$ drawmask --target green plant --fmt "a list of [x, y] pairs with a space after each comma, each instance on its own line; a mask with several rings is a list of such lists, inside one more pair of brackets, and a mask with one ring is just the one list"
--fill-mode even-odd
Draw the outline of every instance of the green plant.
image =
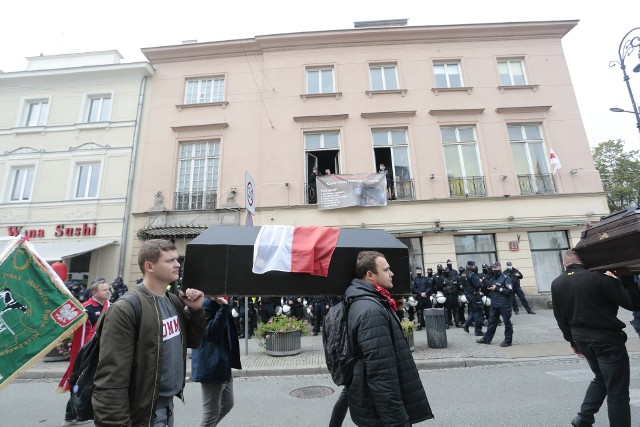
[[72, 338], [67, 338], [59, 342], [56, 348], [60, 355], [64, 357], [70, 357], [71, 348], [72, 344]]
[[405, 335], [406, 336], [414, 333], [417, 327], [414, 322], [406, 320], [402, 320], [401, 323], [402, 328]]
[[273, 335], [282, 332], [294, 331], [299, 330], [303, 336], [307, 334], [307, 326], [305, 320], [298, 320], [294, 317], [289, 317], [281, 315], [275, 315], [267, 322], [258, 324], [256, 331], [256, 336], [258, 339], [259, 346], [264, 346], [265, 340], [269, 338]]

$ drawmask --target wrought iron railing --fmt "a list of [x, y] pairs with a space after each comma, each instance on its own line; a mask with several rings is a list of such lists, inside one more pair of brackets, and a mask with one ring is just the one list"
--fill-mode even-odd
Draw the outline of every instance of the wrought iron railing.
[[216, 205], [217, 193], [213, 191], [202, 191], [198, 192], [176, 192], [175, 197], [174, 210], [211, 210], [216, 209]]
[[529, 175], [517, 175], [520, 191], [522, 195], [543, 194], [551, 194], [555, 193], [555, 188], [552, 175], [550, 174], [533, 174]]
[[482, 176], [475, 177], [448, 177], [450, 196], [453, 197], [472, 197], [485, 196], [486, 194], [485, 178]]

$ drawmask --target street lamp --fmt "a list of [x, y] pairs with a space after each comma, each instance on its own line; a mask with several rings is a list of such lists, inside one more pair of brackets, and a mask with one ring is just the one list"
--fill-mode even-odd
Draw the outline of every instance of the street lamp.
[[[625, 58], [631, 55], [636, 48], [638, 48], [638, 57], [640, 60], [640, 37], [636, 35], [631, 37], [629, 36], [635, 31], [640, 31], [640, 27], [636, 27], [629, 31], [622, 39], [619, 46], [619, 61], [611, 61], [609, 65], [611, 68], [618, 64], [623, 73], [623, 79], [626, 85], [631, 101], [633, 111], [632, 111], [636, 118], [636, 127], [640, 133], [640, 114], [638, 106], [636, 103], [629, 81], [629, 77], [626, 71]], [[633, 72], [640, 72], [640, 63], [633, 68]], [[617, 108], [612, 108], [611, 111], [618, 112], [626, 112], [628, 111]]]

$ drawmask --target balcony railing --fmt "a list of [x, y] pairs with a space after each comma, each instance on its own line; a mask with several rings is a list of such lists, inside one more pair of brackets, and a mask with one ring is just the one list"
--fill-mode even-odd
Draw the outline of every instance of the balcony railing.
[[448, 177], [450, 196], [453, 197], [474, 197], [485, 196], [486, 194], [485, 178], [482, 176], [475, 177]]
[[309, 184], [305, 184], [305, 204], [316, 204], [317, 202], [317, 189], [316, 185]]
[[199, 192], [175, 192], [175, 201], [174, 210], [211, 210], [216, 209], [216, 205], [217, 193], [213, 191], [203, 191]]
[[530, 175], [518, 175], [518, 179], [521, 195], [544, 194], [551, 194], [555, 193], [555, 188], [552, 176], [551, 174], [534, 174]]
[[403, 179], [405, 180], [398, 179], [394, 179], [394, 187], [393, 191], [395, 199], [402, 200], [411, 200], [415, 199], [414, 184], [412, 179]]

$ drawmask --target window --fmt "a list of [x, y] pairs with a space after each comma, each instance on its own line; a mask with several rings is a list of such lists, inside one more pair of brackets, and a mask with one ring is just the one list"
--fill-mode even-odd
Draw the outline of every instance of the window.
[[398, 239], [408, 247], [409, 251], [409, 259], [410, 269], [412, 276], [412, 278], [415, 273], [415, 267], [421, 267], [426, 273], [426, 268], [424, 268], [423, 253], [422, 241], [422, 237], [418, 237], [404, 238], [398, 237]]
[[215, 77], [213, 78], [197, 80], [187, 80], [186, 84], [184, 104], [190, 104], [224, 102], [224, 77]]
[[484, 182], [480, 165], [476, 139], [474, 127], [441, 127], [441, 135], [443, 146], [451, 196], [463, 197], [474, 196], [482, 196], [486, 194]]
[[500, 78], [500, 85], [505, 86], [518, 86], [527, 84], [524, 72], [523, 61], [521, 60], [498, 60], [498, 66]]
[[217, 195], [220, 141], [216, 139], [211, 141], [186, 143], [181, 143], [179, 149], [179, 161], [175, 210], [206, 210], [215, 209]]
[[549, 292], [551, 289], [551, 282], [563, 272], [562, 256], [562, 252], [569, 248], [567, 236], [565, 231], [552, 231], [548, 232], [529, 232], [528, 234], [536, 280], [539, 292]]
[[387, 171], [387, 190], [389, 199], [414, 199], [413, 183], [411, 176], [407, 137], [406, 129], [390, 129], [388, 130], [373, 130], [372, 135], [374, 150], [375, 163], [377, 171], [381, 164], [384, 164]]
[[47, 121], [49, 106], [49, 99], [41, 99], [35, 100], [29, 100], [26, 102], [25, 115], [23, 124], [27, 127], [40, 126], [45, 126]]
[[399, 87], [398, 83], [397, 68], [395, 64], [387, 64], [385, 65], [370, 65], [370, 69], [371, 89], [375, 91], [378, 90], [397, 90]]
[[110, 117], [112, 100], [110, 95], [93, 95], [89, 97], [89, 102], [87, 120], [88, 123], [101, 122], [109, 121]]
[[33, 183], [33, 179], [35, 170], [35, 166], [24, 166], [13, 169], [12, 173], [13, 177], [9, 201], [26, 201], [30, 200]]
[[317, 201], [317, 189], [315, 180], [316, 176], [312, 173], [314, 167], [318, 168], [319, 175], [324, 175], [327, 170], [333, 174], [339, 174], [340, 170], [339, 155], [340, 133], [336, 131], [331, 132], [313, 133], [305, 133], [304, 138], [307, 174], [306, 203], [314, 205]]
[[456, 259], [457, 265], [466, 265], [469, 260], [475, 261], [478, 266], [492, 263], [497, 260], [497, 253], [494, 234], [472, 234], [470, 235], [458, 235], [454, 236], [454, 242], [456, 254]]
[[457, 88], [462, 87], [462, 80], [460, 70], [460, 63], [435, 63], [434, 66], [435, 82], [436, 80], [436, 87], [441, 88]]
[[333, 67], [324, 67], [320, 68], [307, 68], [307, 94], [316, 94], [331, 93], [335, 92], [333, 73]]
[[542, 136], [540, 130], [540, 126], [536, 124], [528, 124], [524, 125], [507, 125], [512, 152], [512, 155], [520, 188], [522, 194], [530, 194], [553, 193], [555, 190], [552, 178], [549, 172]]
[[81, 199], [88, 198], [95, 198], [98, 194], [98, 187], [101, 169], [101, 165], [98, 161], [94, 163], [88, 163], [78, 164], [77, 167], [75, 198]]

